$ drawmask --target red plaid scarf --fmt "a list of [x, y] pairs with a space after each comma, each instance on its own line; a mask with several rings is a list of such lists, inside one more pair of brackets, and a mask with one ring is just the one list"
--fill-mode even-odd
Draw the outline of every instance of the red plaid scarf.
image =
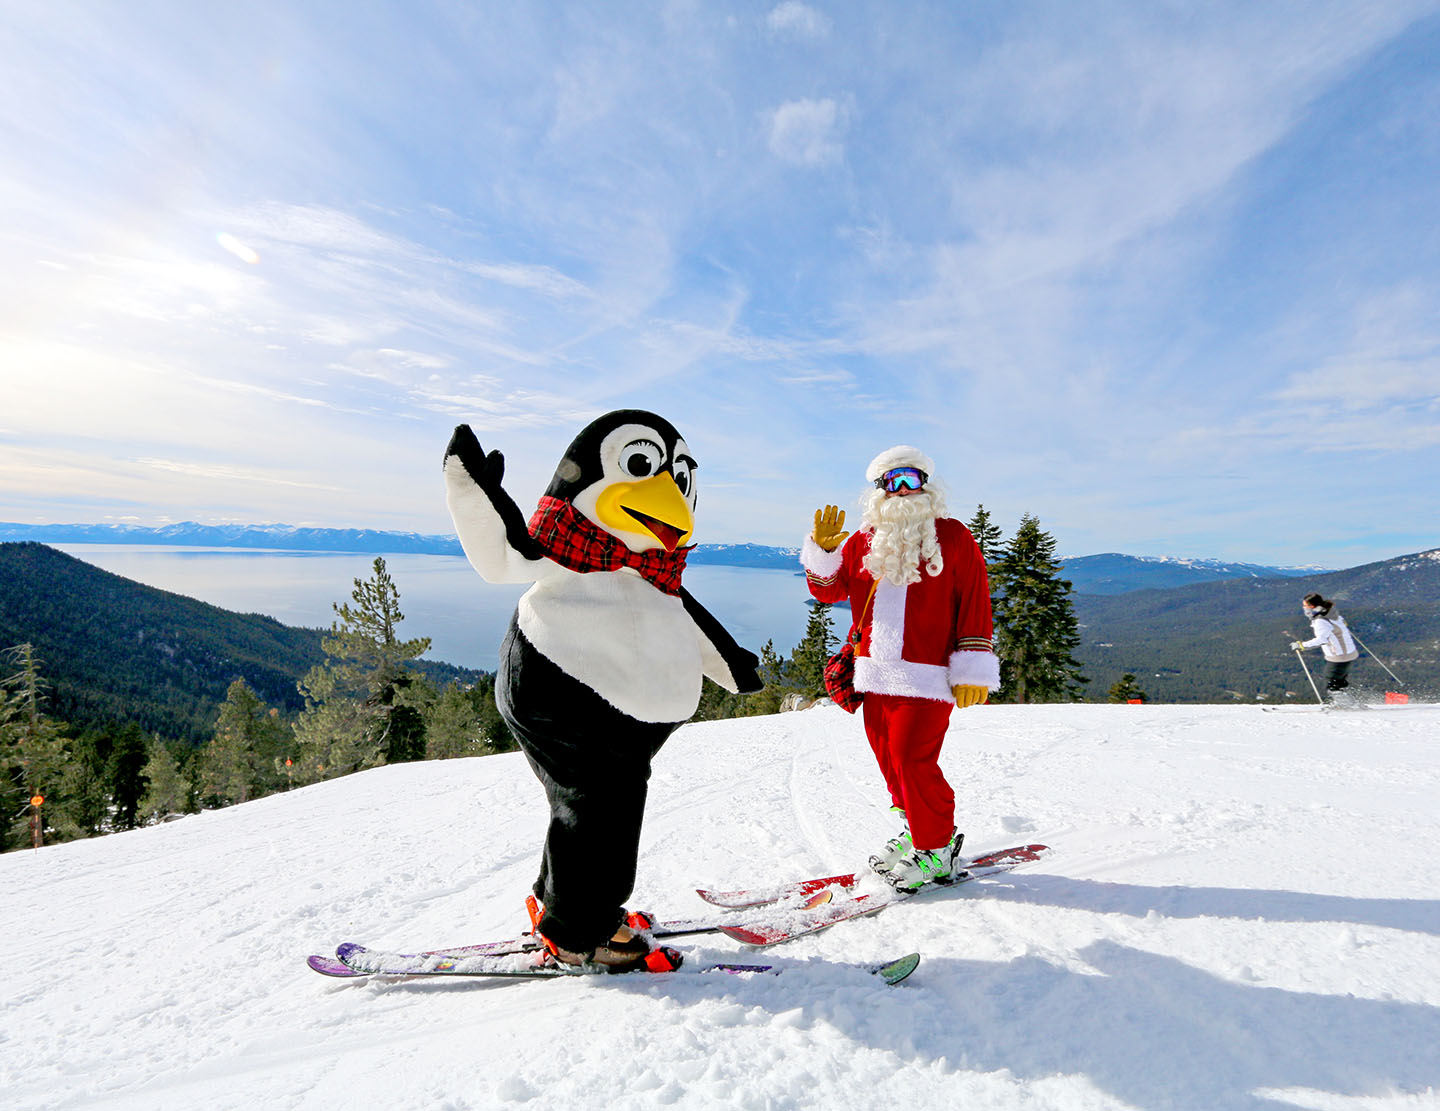
[[578, 572], [614, 571], [627, 566], [633, 568], [665, 594], [679, 595], [681, 587], [681, 578], [690, 547], [670, 552], [658, 549], [632, 552], [619, 538], [605, 531], [576, 511], [570, 502], [544, 496], [528, 524], [530, 534], [550, 558], [561, 565]]

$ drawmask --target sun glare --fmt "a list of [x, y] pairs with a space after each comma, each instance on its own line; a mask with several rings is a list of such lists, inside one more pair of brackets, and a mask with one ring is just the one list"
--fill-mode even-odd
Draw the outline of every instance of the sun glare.
[[259, 263], [259, 257], [258, 253], [229, 233], [221, 232], [215, 237], [220, 246], [245, 262], [253, 265]]

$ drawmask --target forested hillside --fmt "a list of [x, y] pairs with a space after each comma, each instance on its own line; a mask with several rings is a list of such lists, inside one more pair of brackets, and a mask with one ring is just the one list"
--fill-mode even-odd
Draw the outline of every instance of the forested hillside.
[[[296, 681], [323, 659], [322, 630], [290, 627], [264, 615], [234, 613], [184, 596], [148, 587], [102, 570], [39, 543], [0, 543], [0, 648], [32, 643], [51, 694], [50, 712], [76, 729], [130, 721], [158, 736], [199, 745], [213, 735], [217, 710], [234, 678], [243, 678], [264, 702], [291, 713], [302, 708]], [[416, 668], [443, 680], [463, 673], [458, 669], [420, 661]], [[349, 583], [336, 582], [336, 600], [346, 597]]]

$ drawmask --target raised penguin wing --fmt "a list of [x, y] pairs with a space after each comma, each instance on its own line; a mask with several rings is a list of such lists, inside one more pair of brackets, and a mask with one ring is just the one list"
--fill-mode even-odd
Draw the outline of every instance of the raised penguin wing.
[[463, 548], [472, 566], [486, 581], [494, 583], [529, 582], [545, 576], [547, 568], [560, 568], [546, 557], [529, 533], [523, 513], [503, 488], [504, 458], [498, 450], [485, 453], [469, 425], [458, 425], [447, 448], [443, 465], [447, 504]]
[[738, 644], [718, 620], [705, 609], [683, 586], [679, 595], [684, 607], [700, 634], [700, 644], [704, 674], [733, 693], [753, 693], [762, 689], [764, 685], [758, 673], [758, 657]]

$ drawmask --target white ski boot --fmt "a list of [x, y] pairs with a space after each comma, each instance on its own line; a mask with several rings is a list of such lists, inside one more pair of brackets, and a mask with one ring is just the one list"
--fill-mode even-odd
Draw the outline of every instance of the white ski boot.
[[872, 870], [881, 875], [887, 873], [902, 859], [912, 851], [913, 843], [904, 811], [892, 806], [892, 811], [898, 815], [905, 824], [900, 833], [888, 840], [880, 853], [870, 856], [868, 862]]
[[957, 869], [964, 837], [963, 833], [955, 832], [947, 846], [934, 850], [913, 849], [901, 858], [887, 871], [881, 875], [896, 890], [907, 893], [917, 891], [928, 884], [944, 884], [949, 882]]

